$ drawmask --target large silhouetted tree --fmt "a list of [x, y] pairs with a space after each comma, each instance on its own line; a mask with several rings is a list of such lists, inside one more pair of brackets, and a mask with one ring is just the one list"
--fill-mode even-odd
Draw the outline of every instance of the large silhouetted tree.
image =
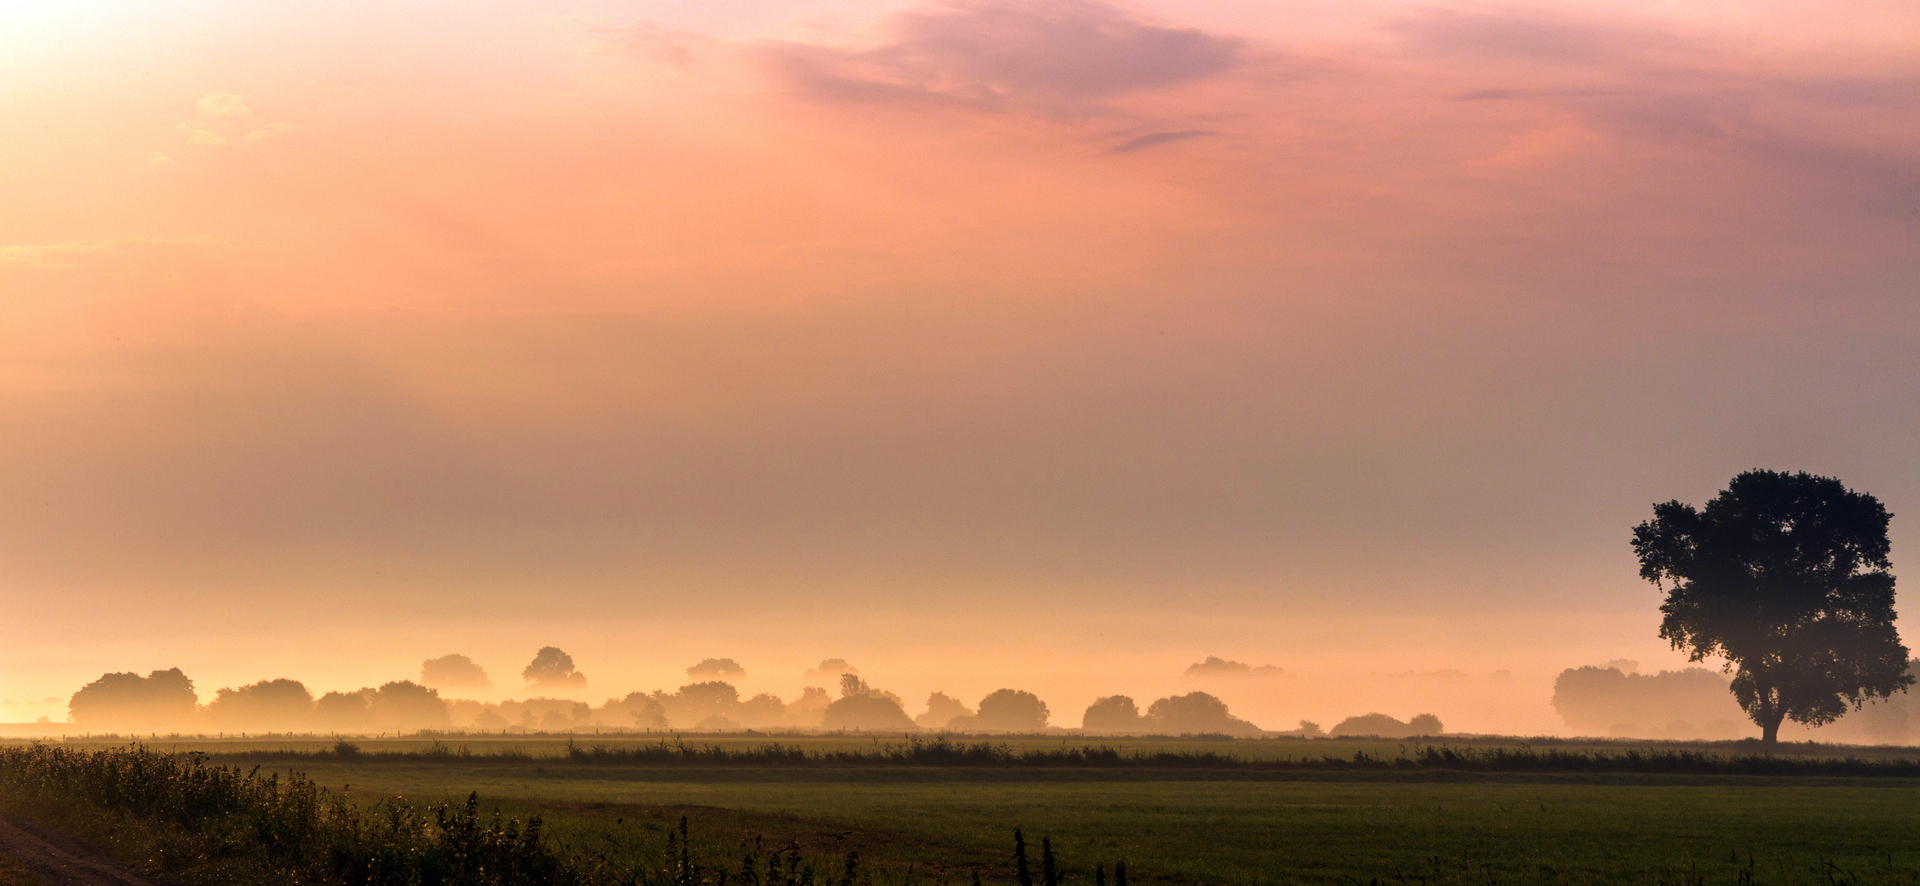
[[1914, 681], [1906, 672], [1907, 651], [1894, 628], [1894, 576], [1890, 573], [1888, 527], [1891, 515], [1873, 495], [1855, 492], [1832, 478], [1758, 470], [1737, 475], [1726, 489], [1700, 509], [1674, 500], [1654, 506], [1654, 518], [1635, 527], [1633, 541], [1643, 577], [1668, 591], [1660, 635], [1697, 662], [1711, 656], [1726, 659], [1734, 695], [1772, 745], [1784, 718], [1815, 726], [1834, 721], [1849, 708], [1903, 689]]

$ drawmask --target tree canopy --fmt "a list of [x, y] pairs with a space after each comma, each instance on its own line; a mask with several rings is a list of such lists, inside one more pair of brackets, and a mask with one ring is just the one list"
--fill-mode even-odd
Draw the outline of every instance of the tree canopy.
[[1214, 733], [1234, 735], [1258, 735], [1261, 730], [1249, 722], [1233, 716], [1225, 702], [1209, 693], [1197, 691], [1157, 700], [1150, 705], [1144, 719], [1155, 728], [1173, 734]]
[[842, 697], [827, 705], [822, 716], [822, 727], [829, 730], [865, 730], [911, 732], [919, 728], [906, 713], [898, 697], [891, 693], [873, 688], [856, 675], [844, 672], [841, 676]]
[[735, 678], [744, 676], [746, 672], [743, 666], [731, 658], [707, 658], [687, 668], [686, 673], [693, 678]]
[[134, 673], [108, 673], [74, 693], [69, 702], [70, 715], [74, 723], [92, 728], [115, 729], [121, 728], [157, 730], [186, 728], [192, 721], [199, 701], [192, 682], [179, 668], [152, 671], [146, 678]]
[[298, 681], [287, 679], [272, 679], [232, 688], [220, 688], [206, 707], [206, 714], [219, 726], [239, 730], [293, 731], [309, 728], [312, 724], [315, 701], [308, 689]]
[[439, 689], [489, 688], [493, 685], [484, 669], [465, 655], [456, 653], [423, 661], [421, 684]]
[[576, 670], [572, 657], [557, 647], [541, 647], [522, 673], [523, 678], [531, 685], [548, 688], [586, 685], [586, 677]]
[[1137, 732], [1144, 728], [1144, 721], [1136, 703], [1131, 697], [1120, 695], [1100, 697], [1084, 711], [1082, 726], [1084, 730], [1095, 732]]
[[1011, 689], [999, 689], [982, 698], [972, 725], [976, 728], [1008, 732], [1039, 732], [1046, 728], [1050, 713], [1047, 705], [1031, 692]]
[[1870, 700], [1903, 690], [1914, 681], [1906, 672], [1907, 654], [1894, 626], [1894, 577], [1890, 570], [1888, 528], [1892, 516], [1874, 496], [1849, 490], [1838, 480], [1806, 474], [1756, 470], [1740, 474], [1702, 509], [1675, 500], [1654, 506], [1654, 518], [1634, 528], [1633, 543], [1643, 578], [1668, 591], [1660, 635], [1694, 659], [1725, 658], [1735, 698], [1772, 743], [1784, 718], [1817, 727]]

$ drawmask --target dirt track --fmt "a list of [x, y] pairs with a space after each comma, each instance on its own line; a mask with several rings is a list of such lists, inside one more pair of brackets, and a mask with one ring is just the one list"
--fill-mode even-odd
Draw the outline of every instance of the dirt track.
[[0, 814], [0, 852], [25, 869], [43, 886], [164, 886], [161, 882], [139, 873], [108, 854], [33, 820], [17, 816]]

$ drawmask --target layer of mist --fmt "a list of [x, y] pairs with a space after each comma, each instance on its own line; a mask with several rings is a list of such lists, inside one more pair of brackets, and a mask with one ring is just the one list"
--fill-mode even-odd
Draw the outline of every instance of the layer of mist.
[[[1574, 732], [1584, 735], [1626, 738], [1687, 739], [1735, 739], [1752, 735], [1753, 726], [1731, 693], [1729, 675], [1699, 667], [1640, 674], [1634, 661], [1618, 660], [1603, 666], [1587, 666], [1564, 670], [1555, 682], [1552, 704]], [[1901, 744], [1920, 737], [1920, 696], [1905, 691], [1883, 700], [1872, 701], [1832, 723], [1815, 729], [1790, 722], [1782, 727], [1781, 737], [1866, 744]], [[1920, 672], [1920, 658], [1909, 661], [1909, 673]]]
[[[1241, 717], [1215, 692], [1197, 689], [1144, 702], [1123, 693], [1099, 697], [1077, 715], [1056, 711], [1035, 692], [1006, 686], [973, 701], [935, 690], [915, 707], [897, 693], [871, 684], [845, 659], [829, 659], [804, 674], [812, 684], [786, 699], [772, 692], [744, 693], [734, 684], [747, 670], [732, 658], [709, 658], [685, 669], [692, 681], [670, 690], [630, 691], [595, 704], [542, 690], [580, 691], [587, 683], [570, 655], [556, 647], [543, 647], [523, 672], [530, 697], [491, 701], [457, 697], [459, 689], [491, 687], [484, 670], [462, 654], [423, 661], [421, 678], [316, 694], [300, 681], [280, 677], [218, 690], [205, 700], [180, 668], [134, 673], [109, 673], [77, 690], [68, 701], [69, 722], [44, 724], [41, 733], [65, 727], [92, 733], [306, 733], [369, 734], [464, 731], [509, 734], [595, 732], [837, 732], [1130, 735], [1331, 738], [1362, 736], [1401, 738], [1444, 735], [1442, 719], [1425, 711], [1402, 718], [1377, 711], [1356, 712], [1326, 727], [1304, 719], [1285, 729]], [[1549, 702], [1572, 735], [1665, 740], [1729, 740], [1752, 736], [1754, 728], [1730, 693], [1728, 675], [1699, 667], [1640, 674], [1637, 661], [1619, 660], [1561, 671]], [[1903, 744], [1920, 732], [1920, 698], [1901, 694], [1871, 703], [1820, 729], [1790, 727], [1784, 737], [1865, 744]], [[1256, 667], [1211, 656], [1187, 670], [1185, 675], [1232, 683], [1261, 683], [1282, 673], [1275, 665]]]

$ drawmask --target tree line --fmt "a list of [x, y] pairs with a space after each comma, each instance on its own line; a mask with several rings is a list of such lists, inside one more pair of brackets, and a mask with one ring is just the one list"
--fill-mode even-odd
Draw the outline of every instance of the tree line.
[[[717, 732], [748, 730], [801, 730], [893, 732], [1040, 733], [1054, 729], [1050, 707], [1033, 692], [1006, 687], [987, 694], [972, 706], [942, 692], [930, 693], [923, 714], [910, 718], [899, 695], [873, 686], [854, 673], [840, 673], [837, 698], [818, 686], [787, 702], [768, 692], [745, 697], [726, 680], [703, 680], [670, 691], [633, 692], [597, 705], [566, 699], [540, 697], [491, 703], [440, 696], [439, 690], [408, 680], [315, 697], [302, 682], [282, 678], [222, 689], [203, 705], [190, 678], [176, 667], [142, 676], [130, 673], [107, 674], [73, 694], [69, 712], [76, 727], [98, 732], [311, 732], [369, 733], [465, 730], [531, 732], [567, 732], [594, 729]], [[1091, 733], [1273, 735], [1232, 714], [1224, 700], [1198, 691], [1156, 700], [1142, 712], [1130, 696], [1105, 696], [1085, 709], [1079, 729]], [[1439, 719], [1425, 714], [1404, 722], [1378, 713], [1344, 720], [1331, 734], [1438, 735], [1443, 730]], [[1310, 737], [1328, 734], [1313, 723], [1289, 733]]]

